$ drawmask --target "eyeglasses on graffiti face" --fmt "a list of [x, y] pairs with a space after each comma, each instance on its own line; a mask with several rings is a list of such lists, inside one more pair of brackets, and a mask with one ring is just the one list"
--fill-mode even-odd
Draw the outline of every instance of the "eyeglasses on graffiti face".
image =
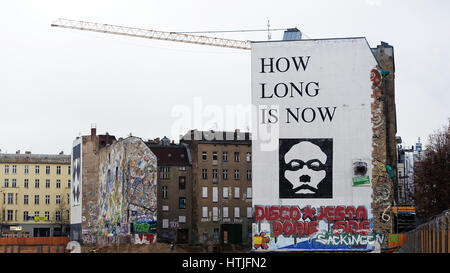
[[308, 169], [314, 170], [316, 171], [323, 170], [325, 167], [325, 165], [317, 159], [313, 159], [306, 162], [305, 162], [301, 160], [293, 159], [295, 160], [291, 160], [287, 165], [288, 169], [294, 171], [301, 169], [306, 165]]

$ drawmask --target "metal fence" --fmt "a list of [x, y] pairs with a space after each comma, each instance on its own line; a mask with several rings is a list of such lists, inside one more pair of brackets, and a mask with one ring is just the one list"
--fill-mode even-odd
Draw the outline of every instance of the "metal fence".
[[432, 220], [419, 226], [415, 229], [405, 234], [405, 243], [400, 247], [399, 252], [404, 253], [450, 253], [450, 246], [449, 233], [450, 224], [450, 210], [447, 210]]

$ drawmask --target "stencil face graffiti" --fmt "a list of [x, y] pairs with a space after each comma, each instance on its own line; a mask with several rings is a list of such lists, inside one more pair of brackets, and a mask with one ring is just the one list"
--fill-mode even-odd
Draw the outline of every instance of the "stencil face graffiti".
[[332, 139], [280, 139], [279, 159], [280, 169], [280, 198], [332, 198]]

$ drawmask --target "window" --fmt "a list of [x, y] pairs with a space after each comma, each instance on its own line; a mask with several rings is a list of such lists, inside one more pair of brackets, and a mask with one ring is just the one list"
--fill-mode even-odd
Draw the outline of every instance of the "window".
[[24, 174], [28, 174], [29, 172], [29, 167], [30, 166], [26, 165], [24, 167]]
[[70, 204], [70, 194], [67, 194], [67, 204]]
[[206, 187], [202, 187], [202, 198], [207, 198], [208, 196], [208, 188]]
[[57, 166], [56, 173], [56, 174], [60, 175], [61, 173], [61, 166]]
[[202, 207], [202, 218], [208, 218], [208, 207]]
[[44, 215], [46, 218], [46, 220], [50, 220], [50, 212], [49, 211], [45, 211], [44, 214]]
[[14, 202], [14, 194], [12, 193], [8, 193], [8, 204], [13, 204]]
[[222, 152], [222, 161], [227, 162], [228, 160], [228, 152]]
[[50, 174], [50, 166], [46, 166], [46, 174]]
[[202, 179], [207, 179], [207, 169], [202, 169]]
[[28, 205], [29, 204], [28, 195], [24, 195], [24, 205]]
[[16, 165], [12, 165], [12, 173], [15, 174], [17, 173], [17, 166]]
[[213, 161], [217, 161], [218, 159], [218, 152], [217, 151], [213, 151], [212, 154], [212, 159]]
[[207, 160], [207, 152], [202, 152], [202, 160], [205, 161]]
[[69, 164], [68, 169], [68, 173], [70, 176], [71, 172], [71, 166]]
[[213, 217], [213, 221], [218, 221], [218, 207], [213, 207], [212, 210]]
[[248, 152], [246, 154], [246, 162], [251, 162], [251, 154], [252, 153]]
[[229, 188], [225, 187], [221, 190], [223, 190], [223, 198], [227, 199], [229, 195], [228, 190], [228, 189]]
[[34, 215], [35, 217], [39, 217], [40, 214], [39, 211], [35, 211]]
[[229, 216], [228, 211], [228, 207], [223, 207], [223, 216], [224, 218], [228, 218]]
[[4, 168], [5, 174], [9, 174], [9, 165], [5, 165]]
[[40, 166], [39, 165], [35, 165], [35, 174], [39, 174], [39, 170], [40, 172], [39, 168]]
[[247, 198], [252, 198], [252, 187], [247, 187]]
[[239, 152], [234, 152], [234, 160], [235, 162], [239, 162]]
[[34, 203], [38, 205], [39, 203], [39, 195], [35, 195], [35, 202]]
[[170, 167], [161, 167], [160, 170], [160, 177], [158, 178], [163, 179], [170, 179]]
[[169, 226], [169, 220], [167, 219], [163, 219], [162, 224], [162, 228], [163, 228], [167, 229]]
[[235, 207], [234, 210], [234, 218], [240, 218], [240, 207]]
[[68, 180], [68, 186], [66, 187], [70, 188], [71, 186], [71, 180]]
[[252, 218], [252, 207], [247, 207], [247, 218]]
[[179, 216], [179, 223], [186, 223], [186, 216]]
[[23, 214], [23, 221], [28, 221], [28, 216], [29, 218], [28, 214], [28, 211], [24, 211]]
[[218, 187], [213, 187], [212, 197], [212, 201], [214, 202], [218, 202]]
[[234, 190], [234, 198], [239, 198], [239, 190], [240, 188], [239, 187], [235, 187]]
[[61, 204], [61, 196], [60, 195], [56, 195], [56, 204]]
[[163, 199], [167, 199], [168, 197], [168, 187], [166, 186], [162, 186], [162, 197]]
[[39, 188], [39, 179], [35, 179], [35, 188]]
[[8, 210], [7, 213], [7, 221], [13, 221], [13, 210]]
[[163, 205], [162, 208], [163, 211], [169, 211], [169, 206], [165, 205]]
[[222, 176], [223, 180], [227, 180], [228, 178], [228, 173], [227, 169], [223, 169], [222, 172]]
[[46, 188], [50, 188], [50, 180], [48, 179], [46, 179]]
[[24, 179], [24, 188], [28, 188], [29, 187], [29, 183], [28, 179]]
[[55, 219], [56, 221], [60, 221], [61, 219], [61, 211], [56, 211], [55, 214]]
[[7, 188], [9, 187], [9, 179], [5, 179], [4, 182], [4, 187]]
[[179, 200], [179, 208], [182, 209], [186, 209], [186, 198], [184, 197], [180, 197]]
[[179, 179], [179, 189], [181, 190], [186, 188], [186, 177], [184, 176], [180, 176]]
[[213, 181], [215, 178], [217, 182], [218, 170], [219, 169], [213, 169], [212, 171], [212, 175]]
[[246, 173], [247, 180], [252, 180], [252, 170], [247, 170]]
[[15, 188], [17, 187], [17, 184], [16, 179], [12, 179], [12, 187]]
[[240, 174], [239, 170], [235, 170], [234, 173], [234, 178], [235, 180], [239, 180], [240, 178]]
[[56, 182], [56, 188], [61, 188], [61, 183], [60, 179], [57, 179]]
[[45, 204], [50, 204], [50, 197], [51, 196], [47, 195], [45, 197]]

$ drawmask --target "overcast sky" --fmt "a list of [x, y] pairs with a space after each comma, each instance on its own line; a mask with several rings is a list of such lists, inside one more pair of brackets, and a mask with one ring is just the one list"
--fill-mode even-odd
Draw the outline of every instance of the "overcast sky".
[[[396, 73], [395, 78], [398, 132], [406, 145], [413, 145], [419, 136], [424, 141], [429, 134], [445, 125], [450, 114], [448, 85], [450, 66], [450, 39], [448, 30], [450, 26], [450, 1], [388, 1], [384, 0], [320, 1], [265, 1], [211, 1], [170, 1], [78, 0], [74, 1], [48, 0], [32, 1], [2, 1], [0, 8], [0, 121], [0, 150], [13, 154], [17, 150], [29, 150], [35, 153], [57, 153], [62, 150], [68, 155], [75, 136], [90, 134], [91, 124], [96, 124], [98, 133], [108, 132], [119, 137], [131, 134], [145, 139], [172, 135], [173, 125], [177, 119], [172, 112], [174, 108], [181, 105], [192, 109], [196, 104], [213, 105], [224, 109], [228, 105], [247, 105], [251, 103], [250, 51], [160, 41], [49, 27], [56, 18], [64, 18], [167, 31], [188, 31], [266, 29], [268, 19], [272, 28], [298, 27], [304, 34], [304, 38], [365, 37], [372, 48], [384, 41], [394, 46]], [[267, 40], [267, 32], [209, 34], [207, 35], [244, 40]], [[281, 40], [283, 32], [272, 31], [272, 40]], [[233, 129], [217, 127], [196, 129]]]

